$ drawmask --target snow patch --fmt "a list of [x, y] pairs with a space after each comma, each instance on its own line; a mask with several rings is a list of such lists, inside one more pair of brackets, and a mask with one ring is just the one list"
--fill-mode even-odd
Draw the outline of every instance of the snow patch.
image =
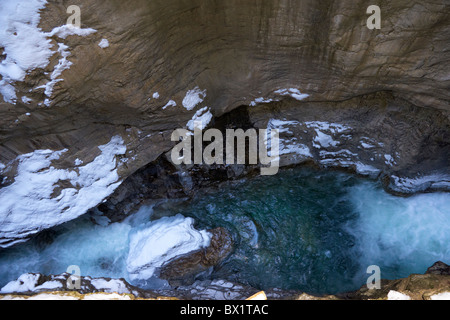
[[314, 142], [313, 146], [316, 148], [320, 148], [322, 147], [326, 148], [331, 146], [335, 147], [341, 143], [334, 140], [330, 134], [334, 135], [343, 133], [351, 129], [350, 127], [340, 124], [332, 123], [317, 121], [312, 121], [305, 123], [308, 128], [313, 128], [316, 132], [316, 137], [314, 138]]
[[[310, 150], [306, 145], [298, 143], [295, 138], [287, 139], [289, 138], [285, 138], [279, 137], [279, 155], [294, 154], [301, 155], [307, 157], [312, 157]], [[297, 121], [291, 121], [275, 119], [270, 119], [267, 126], [268, 129], [274, 129], [278, 130], [281, 135], [281, 133], [294, 134], [290, 129], [291, 126], [296, 126], [301, 124]]]
[[392, 180], [390, 186], [393, 189], [397, 191], [408, 192], [412, 193], [425, 190], [429, 188], [450, 188], [450, 176], [442, 174], [433, 174], [435, 175], [419, 176], [412, 178], [400, 177], [393, 175], [391, 176]]
[[54, 28], [51, 32], [45, 34], [48, 37], [56, 36], [62, 39], [66, 39], [68, 36], [75, 35], [84, 37], [96, 32], [97, 32], [97, 30], [90, 28], [79, 28], [71, 24], [67, 24], [62, 26]]
[[[37, 89], [41, 88], [45, 88], [45, 92], [44, 92], [47, 97], [51, 97], [54, 86], [59, 82], [64, 80], [58, 78], [62, 73], [65, 70], [69, 69], [72, 64], [67, 58], [71, 52], [67, 51], [68, 47], [62, 43], [58, 43], [58, 51], [61, 57], [58, 63], [55, 67], [51, 75], [51, 81], [44, 85], [36, 88]], [[50, 100], [46, 99], [44, 103], [46, 106], [50, 106]]]
[[189, 90], [186, 95], [182, 102], [183, 107], [190, 111], [194, 109], [197, 105], [203, 102], [205, 97], [206, 97], [206, 90], [202, 90], [198, 87], [196, 87], [192, 90]]
[[370, 149], [375, 147], [374, 146], [370, 144], [363, 142], [361, 142], [361, 146], [366, 149]]
[[192, 119], [187, 123], [187, 126], [189, 130], [194, 131], [194, 129], [198, 129], [201, 130], [205, 129], [210, 122], [212, 120], [213, 116], [208, 107], [204, 107], [196, 112]]
[[355, 163], [357, 173], [363, 175], [371, 176], [373, 177], [378, 176], [381, 171], [381, 170], [378, 169], [370, 165], [364, 164], [360, 162], [356, 162], [358, 163]]
[[384, 157], [386, 161], [385, 162], [386, 165], [393, 166], [395, 163], [394, 159], [391, 155], [387, 154], [385, 154]]
[[[0, 80], [0, 92], [6, 102], [15, 104], [17, 101], [17, 96], [13, 83], [24, 81], [28, 72], [38, 68], [45, 68], [49, 63], [49, 59], [55, 53], [52, 49], [51, 37], [56, 36], [63, 39], [70, 35], [86, 36], [97, 31], [93, 29], [81, 29], [71, 25], [66, 25], [58, 27], [47, 33], [42, 31], [38, 26], [40, 19], [40, 10], [44, 9], [47, 3], [47, 0], [23, 0], [21, 1], [0, 1], [0, 47], [4, 47], [4, 53], [6, 57], [0, 64], [0, 73], [2, 80]], [[62, 70], [55, 70], [56, 73], [66, 69], [67, 61], [62, 65], [58, 65]], [[61, 44], [59, 44], [58, 52], [64, 51], [63, 61], [67, 56], [66, 51], [61, 49]], [[52, 78], [51, 84], [48, 85], [52, 88], [53, 82], [56, 78]], [[49, 101], [45, 102], [48, 106]]]
[[270, 99], [266, 99], [262, 97], [258, 98], [257, 98], [251, 102], [250, 101], [250, 106], [256, 106], [258, 104], [269, 103], [277, 100]]
[[106, 39], [102, 39], [98, 45], [99, 47], [104, 49], [108, 47], [110, 46], [108, 45], [110, 45], [108, 40]]
[[275, 93], [280, 95], [284, 96], [288, 95], [295, 99], [299, 101], [303, 100], [309, 97], [309, 95], [307, 94], [302, 94], [298, 89], [294, 88], [291, 88], [287, 89], [282, 89], [275, 91]]
[[128, 288], [125, 282], [121, 280], [117, 279], [112, 279], [108, 280], [100, 278], [96, 279], [91, 279], [91, 283], [97, 290], [108, 293], [126, 294], [131, 293], [128, 289]]
[[388, 300], [411, 300], [411, 299], [408, 295], [398, 292], [399, 291], [390, 290], [388, 294]]
[[40, 275], [38, 274], [25, 274], [23, 275], [22, 275], [16, 280], [10, 282], [6, 285], [0, 290], [0, 293], [4, 294], [7, 293], [16, 293], [33, 292], [37, 284], [40, 277]]
[[170, 100], [162, 109], [164, 110], [169, 107], [173, 107], [177, 106], [177, 104], [174, 100]]
[[450, 300], [450, 292], [444, 292], [442, 293], [438, 293], [440, 294], [433, 295], [430, 297], [432, 301], [433, 300]]
[[25, 96], [22, 96], [21, 101], [22, 99], [22, 102], [26, 104], [30, 104], [33, 100], [32, 99]]

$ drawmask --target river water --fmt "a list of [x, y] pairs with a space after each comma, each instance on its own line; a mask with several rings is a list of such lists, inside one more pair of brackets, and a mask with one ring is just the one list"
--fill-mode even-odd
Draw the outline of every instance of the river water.
[[386, 193], [377, 181], [369, 180], [347, 173], [335, 171], [322, 171], [305, 167], [281, 170], [276, 176], [262, 176], [224, 183], [218, 188], [198, 191], [194, 198], [188, 201], [172, 201], [153, 207], [142, 207], [137, 214], [120, 223], [108, 224], [94, 224], [88, 215], [47, 232], [42, 236], [13, 248], [0, 251], [0, 287], [26, 273], [61, 274], [71, 265], [79, 265], [82, 275], [129, 279], [127, 272], [127, 258], [129, 250], [129, 234], [154, 217], [179, 214], [194, 218], [198, 230], [225, 226], [232, 234], [235, 242], [233, 253], [206, 277], [214, 279], [222, 279], [250, 285], [262, 290], [270, 288], [292, 289], [321, 294], [326, 293], [330, 294], [357, 289], [366, 282], [371, 273], [367, 273], [367, 268], [373, 265], [380, 266], [381, 278], [390, 279], [405, 277], [412, 273], [423, 273], [436, 261], [450, 262], [450, 193], [419, 194], [409, 197], [399, 197]]

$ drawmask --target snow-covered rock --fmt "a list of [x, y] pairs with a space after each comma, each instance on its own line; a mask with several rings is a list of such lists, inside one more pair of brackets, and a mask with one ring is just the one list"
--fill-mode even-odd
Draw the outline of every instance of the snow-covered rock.
[[208, 246], [212, 235], [206, 231], [199, 231], [193, 228], [194, 220], [191, 218], [186, 218], [180, 214], [173, 217], [164, 217], [150, 223], [143, 228], [135, 232], [130, 235], [130, 247], [127, 262], [127, 270], [129, 274], [130, 280], [138, 282], [147, 280], [153, 277], [158, 268], [172, 259], [186, 254]]
[[92, 162], [81, 165], [74, 169], [60, 169], [51, 164], [69, 150], [54, 151], [50, 150], [39, 150], [19, 156], [16, 160], [17, 164], [17, 173], [12, 184], [0, 190], [0, 247], [7, 247], [17, 243], [26, 241], [30, 236], [50, 227], [75, 219], [97, 205], [113, 192], [122, 182], [117, 172], [116, 155], [125, 154], [126, 148], [121, 136], [114, 136], [109, 143], [99, 146], [101, 153]]

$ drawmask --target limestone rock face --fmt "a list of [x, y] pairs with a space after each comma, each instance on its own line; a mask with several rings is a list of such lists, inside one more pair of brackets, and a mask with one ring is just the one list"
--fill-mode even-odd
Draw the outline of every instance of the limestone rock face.
[[[22, 156], [38, 151], [48, 150], [61, 153], [36, 170], [65, 170], [69, 172], [47, 186], [49, 200], [58, 198], [55, 215], [64, 217], [51, 223], [55, 225], [82, 214], [83, 209], [66, 218], [63, 213], [72, 208], [58, 196], [80, 192], [75, 175], [101, 155], [101, 148], [117, 136], [122, 137], [124, 149], [114, 155], [110, 172], [117, 173], [117, 178], [109, 180], [103, 187], [109, 190], [100, 198], [106, 198], [131, 174], [159, 157], [173, 146], [170, 136], [174, 129], [187, 127], [192, 118], [203, 116], [211, 121], [243, 105], [259, 108], [265, 101], [287, 101], [293, 113], [300, 114], [306, 109], [314, 119], [314, 107], [321, 102], [333, 103], [376, 92], [389, 92], [393, 98], [406, 102], [397, 106], [398, 112], [407, 114], [412, 106], [431, 109], [413, 121], [438, 118], [441, 123], [421, 136], [420, 130], [413, 132], [417, 145], [425, 146], [430, 139], [440, 143], [433, 143], [427, 160], [433, 170], [443, 163], [436, 148], [448, 145], [450, 50], [450, 13], [449, 4], [442, 1], [419, 3], [404, 0], [384, 2], [381, 6], [381, 30], [367, 29], [367, 1], [291, 1], [281, 0], [267, 1], [153, 0], [105, 0], [50, 1], [37, 12], [36, 28], [48, 47], [48, 63], [26, 69], [24, 79], [2, 79], [2, 92], [17, 97], [0, 102], [0, 187], [14, 186], [21, 174], [19, 165]], [[14, 230], [12, 222], [25, 220], [6, 209], [0, 213], [0, 220], [9, 217], [8, 229], [0, 229], [1, 246], [10, 246], [49, 226], [35, 225]], [[72, 4], [81, 8], [81, 32], [64, 27], [69, 16], [67, 9]], [[402, 170], [408, 170], [423, 159], [414, 155], [405, 159], [395, 178], [388, 175], [386, 184], [402, 184]], [[0, 60], [10, 63], [17, 53], [4, 43], [0, 43]], [[271, 116], [258, 114], [252, 121], [264, 124]], [[8, 25], [10, 35], [25, 36], [20, 27], [16, 30]], [[95, 177], [86, 182], [90, 187], [102, 179]], [[32, 213], [37, 216], [49, 210], [41, 208]], [[85, 205], [87, 209], [100, 203], [103, 199]], [[410, 134], [406, 126], [404, 134]]]

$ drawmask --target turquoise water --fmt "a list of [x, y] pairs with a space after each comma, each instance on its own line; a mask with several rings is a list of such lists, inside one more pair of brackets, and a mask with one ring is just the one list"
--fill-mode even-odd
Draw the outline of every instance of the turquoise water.
[[263, 289], [274, 287], [306, 291], [312, 293], [333, 293], [358, 289], [370, 275], [366, 273], [368, 265], [378, 265], [381, 269], [381, 277], [389, 279], [404, 277], [412, 273], [424, 273], [428, 267], [438, 260], [450, 263], [450, 193], [422, 194], [407, 198], [393, 196], [385, 192], [377, 182], [363, 179], [350, 174], [332, 171], [319, 171], [309, 168], [285, 169], [275, 176], [263, 176], [222, 185], [217, 189], [199, 192], [191, 201], [167, 203], [156, 208], [144, 207], [138, 213], [123, 222], [104, 226], [94, 224], [88, 216], [56, 228], [37, 239], [7, 250], [0, 251], [0, 287], [24, 273], [39, 272], [46, 274], [61, 274], [71, 265], [79, 265], [83, 275], [97, 277], [128, 278], [126, 263], [128, 251], [128, 235], [153, 216], [181, 214], [195, 218], [198, 230], [222, 226], [231, 231], [235, 241], [235, 248], [232, 254], [211, 273], [210, 277], [239, 282]]

